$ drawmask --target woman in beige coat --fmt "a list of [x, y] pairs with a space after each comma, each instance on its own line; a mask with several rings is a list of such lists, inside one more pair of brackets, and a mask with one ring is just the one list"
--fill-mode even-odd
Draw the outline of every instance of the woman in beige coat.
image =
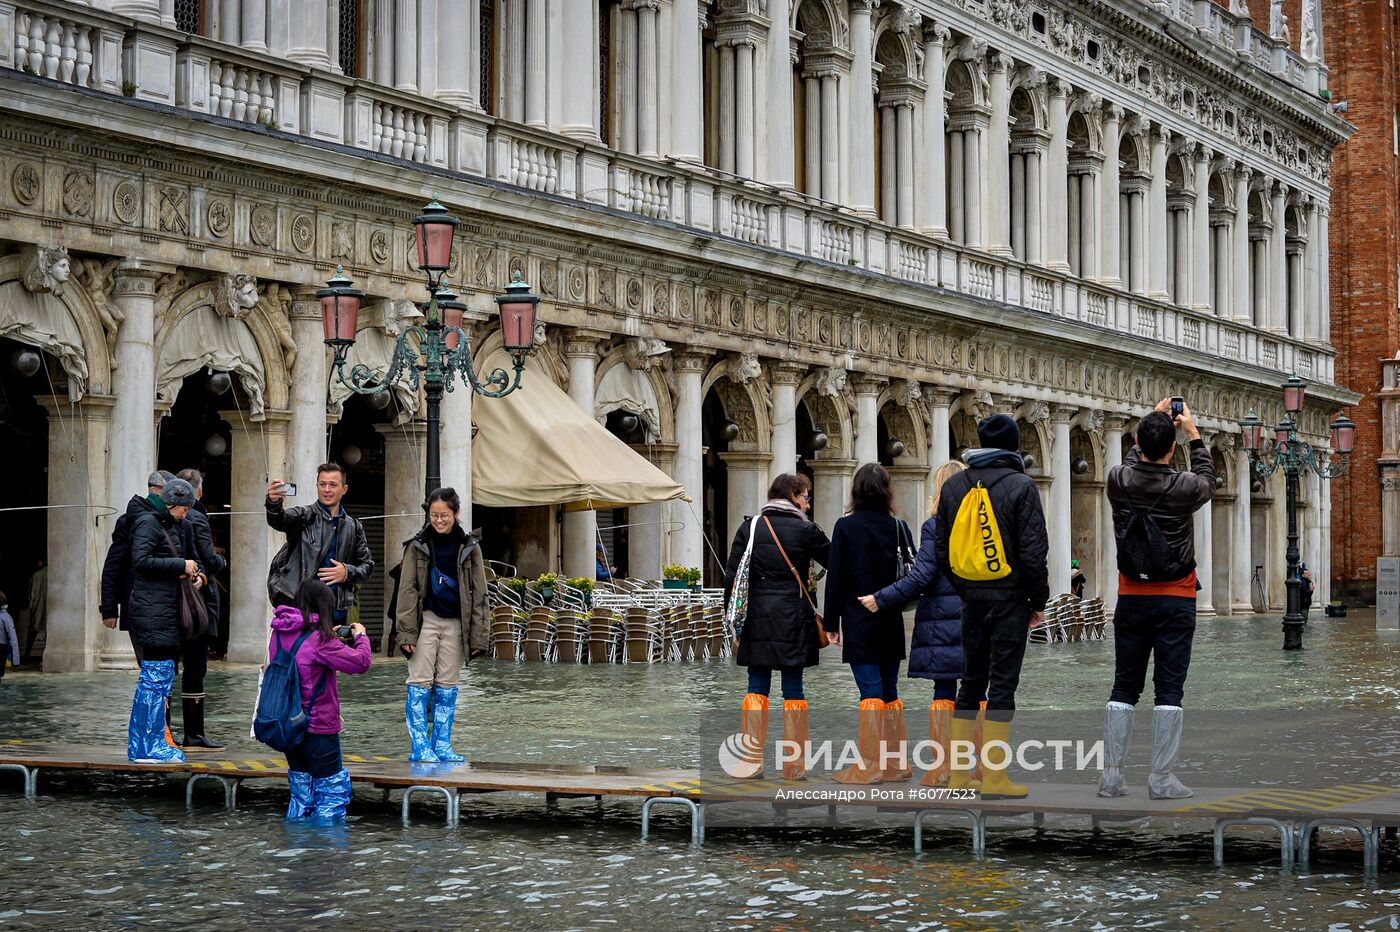
[[462, 762], [465, 758], [452, 749], [451, 740], [462, 663], [486, 653], [488, 642], [487, 597], [484, 561], [478, 541], [459, 526], [460, 500], [453, 488], [439, 488], [428, 496], [428, 525], [405, 544], [397, 606], [397, 625], [400, 648], [409, 660], [405, 714], [412, 749], [409, 760], [417, 762]]

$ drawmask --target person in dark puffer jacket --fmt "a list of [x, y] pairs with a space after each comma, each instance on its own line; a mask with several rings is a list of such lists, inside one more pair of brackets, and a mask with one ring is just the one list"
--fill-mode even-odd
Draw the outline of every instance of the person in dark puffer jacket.
[[930, 508], [930, 516], [922, 525], [920, 547], [912, 571], [903, 578], [871, 595], [863, 596], [860, 601], [868, 611], [907, 605], [911, 601], [918, 599], [908, 664], [908, 677], [934, 680], [934, 694], [929, 709], [929, 738], [942, 750], [934, 760], [934, 765], [920, 782], [927, 786], [945, 786], [949, 778], [949, 743], [952, 717], [959, 679], [963, 676], [964, 658], [961, 641], [963, 603], [951, 581], [938, 567], [935, 548], [936, 518], [942, 487], [948, 478], [965, 469], [961, 462], [951, 461], [939, 466], [933, 477], [934, 494]]

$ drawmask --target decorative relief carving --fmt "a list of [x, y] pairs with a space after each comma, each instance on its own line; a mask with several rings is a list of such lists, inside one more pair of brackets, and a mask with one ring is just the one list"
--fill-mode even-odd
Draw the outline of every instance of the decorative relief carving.
[[315, 221], [313, 216], [306, 214], [299, 214], [293, 220], [291, 230], [291, 238], [293, 247], [298, 251], [304, 254], [310, 252], [315, 244]]
[[20, 204], [26, 206], [32, 205], [38, 198], [40, 190], [40, 177], [37, 169], [29, 163], [20, 163], [13, 170], [11, 176], [11, 184], [14, 195]]
[[744, 325], [744, 300], [738, 297], [733, 297], [730, 302], [728, 319], [730, 326], [735, 329], [743, 329]]
[[71, 266], [67, 248], [61, 245], [53, 246], [32, 245], [22, 250], [22, 284], [29, 292], [62, 295], [64, 284], [68, 282], [71, 274]]
[[490, 246], [476, 246], [474, 252], [474, 280], [478, 286], [488, 289], [494, 289], [496, 282], [496, 253]]
[[272, 247], [275, 236], [276, 219], [275, 210], [266, 204], [258, 204], [251, 209], [249, 223], [249, 232], [250, 238], [254, 244], [264, 247]]
[[732, 357], [726, 361], [724, 373], [730, 381], [740, 384], [747, 384], [760, 378], [763, 374], [763, 366], [757, 354], [752, 352], [747, 352], [735, 357]]
[[603, 308], [616, 308], [616, 274], [613, 269], [603, 268], [597, 271], [597, 303]]
[[164, 186], [159, 191], [158, 227], [160, 231], [184, 236], [189, 234], [188, 201], [188, 192], [183, 188], [171, 186]]
[[94, 182], [91, 172], [82, 170], [73, 170], [65, 174], [61, 206], [68, 215], [83, 218], [91, 217], [94, 199]]
[[627, 282], [625, 299], [627, 309], [634, 311], [638, 311], [641, 307], [643, 294], [640, 280], [636, 278], [629, 278]]
[[[371, 259], [378, 266], [386, 266], [392, 258], [388, 230], [376, 229], [370, 233], [368, 245]], [[348, 261], [353, 261], [354, 253], [354, 242], [353, 227], [349, 224], [344, 224], [338, 230], [335, 224], [332, 228], [332, 250]], [[410, 258], [409, 262], [411, 266], [414, 260]]]
[[91, 302], [96, 309], [105, 334], [109, 353], [114, 350], [117, 333], [125, 315], [120, 306], [110, 299], [114, 284], [114, 273], [120, 261], [114, 260], [83, 259], [76, 263], [76, 281], [86, 291]]
[[139, 214], [140, 202], [140, 194], [137, 185], [129, 180], [122, 180], [114, 187], [112, 205], [114, 215], [119, 222], [130, 225], [135, 222]]
[[558, 264], [556, 260], [542, 260], [539, 269], [539, 281], [540, 293], [546, 297], [558, 297]]
[[237, 319], [244, 319], [259, 302], [256, 278], [251, 275], [239, 273], [232, 275], [222, 275], [215, 281], [214, 296], [214, 307], [221, 316]]
[[664, 317], [670, 315], [670, 297], [668, 284], [659, 281], [653, 288], [652, 314]]
[[222, 198], [211, 199], [206, 210], [206, 227], [210, 234], [219, 239], [227, 237], [232, 227], [233, 219], [233, 211], [229, 201]]
[[579, 265], [574, 265], [569, 268], [568, 275], [568, 295], [572, 300], [581, 301], [586, 297], [586, 274], [583, 267]]
[[661, 366], [664, 356], [671, 352], [671, 347], [659, 339], [647, 337], [637, 337], [627, 341], [624, 347], [624, 361], [629, 368], [638, 371], [647, 371]]
[[678, 288], [676, 305], [678, 317], [684, 321], [694, 321], [694, 292], [691, 286], [683, 284]]
[[528, 273], [526, 260], [523, 256], [517, 255], [512, 255], [509, 260], [507, 271], [507, 280], [514, 280], [517, 276], [522, 280], [528, 280]]
[[703, 304], [703, 321], [705, 326], [712, 327], [719, 327], [721, 322], [720, 297], [718, 293], [708, 289], [704, 291]]

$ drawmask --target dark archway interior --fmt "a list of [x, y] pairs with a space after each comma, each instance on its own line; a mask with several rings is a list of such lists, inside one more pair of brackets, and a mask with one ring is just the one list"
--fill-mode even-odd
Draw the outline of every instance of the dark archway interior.
[[[58, 394], [66, 396], [66, 380], [58, 360], [29, 346], [9, 339], [0, 339], [0, 452], [0, 510], [0, 520], [0, 588], [6, 595], [12, 617], [24, 638], [22, 614], [27, 612], [29, 583], [41, 560], [47, 559], [48, 448], [50, 424], [45, 409], [35, 400], [39, 396]], [[39, 366], [31, 375], [25, 375], [23, 369], [34, 364], [37, 354]], [[61, 490], [54, 504], [63, 504]], [[62, 430], [62, 424], [54, 424], [52, 430]]]
[[702, 442], [704, 450], [704, 474], [706, 478], [703, 504], [705, 547], [703, 562], [705, 585], [713, 587], [722, 585], [724, 568], [720, 561], [726, 559], [732, 533], [728, 526], [728, 483], [727, 466], [720, 454], [728, 451], [729, 442], [723, 434], [728, 419], [717, 393], [712, 390], [706, 394], [702, 411]]

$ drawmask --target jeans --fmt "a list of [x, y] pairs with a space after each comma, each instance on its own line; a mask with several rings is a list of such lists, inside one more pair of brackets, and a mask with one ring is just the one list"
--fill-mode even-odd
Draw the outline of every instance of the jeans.
[[308, 732], [300, 744], [285, 753], [289, 770], [307, 773], [314, 779], [321, 779], [335, 775], [343, 769], [341, 754], [340, 738], [338, 734], [317, 734]]
[[1153, 678], [1156, 705], [1181, 706], [1196, 623], [1196, 599], [1177, 596], [1119, 596], [1113, 621], [1115, 641], [1115, 678], [1110, 700], [1135, 706], [1144, 688], [1148, 659], [1153, 658]]
[[877, 664], [873, 663], [851, 664], [851, 670], [859, 690], [861, 700], [878, 699], [888, 703], [898, 699], [897, 687], [900, 661], [895, 661]]
[[965, 601], [962, 619], [962, 642], [965, 659], [965, 674], [961, 681], [955, 707], [957, 712], [977, 712], [983, 697], [987, 700], [987, 717], [994, 721], [1010, 722], [1015, 706], [1015, 697], [1027, 643], [1031, 611], [1026, 602], [1018, 600], [995, 602]]
[[[782, 693], [785, 700], [805, 700], [803, 685], [803, 670], [799, 668], [780, 668]], [[757, 666], [748, 666], [748, 692], [768, 696], [770, 692], [773, 668]]]

